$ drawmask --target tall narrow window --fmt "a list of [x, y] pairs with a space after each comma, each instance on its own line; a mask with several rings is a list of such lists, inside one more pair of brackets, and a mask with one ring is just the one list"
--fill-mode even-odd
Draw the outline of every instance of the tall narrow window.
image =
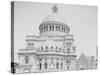
[[58, 26], [56, 26], [56, 31], [58, 31]]
[[48, 46], [46, 46], [45, 49], [46, 53], [48, 50]]
[[62, 28], [62, 33], [63, 31], [63, 26]]
[[29, 62], [29, 57], [27, 55], [25, 58], [25, 63], [28, 64]]
[[60, 25], [59, 27], [59, 32], [60, 30]]
[[56, 66], [57, 70], [59, 67], [59, 63], [57, 61]]
[[51, 27], [50, 25], [50, 32], [52, 28]]
[[61, 63], [61, 70], [63, 67], [63, 63]]
[[46, 28], [44, 25], [44, 30], [45, 32]]
[[41, 62], [39, 65], [41, 71], [42, 66]]
[[47, 63], [45, 61], [45, 69], [47, 69]]
[[53, 46], [51, 46], [51, 50], [53, 50]]
[[70, 52], [70, 48], [68, 46], [67, 50], [67, 54], [71, 53]]
[[41, 32], [43, 32], [43, 26], [41, 29]]
[[69, 66], [67, 66], [68, 71], [69, 70]]
[[58, 47], [56, 47], [56, 52], [58, 49]]
[[64, 31], [65, 33], [65, 29], [64, 27]]
[[46, 46], [45, 48], [47, 51], [48, 47], [48, 46]]
[[54, 26], [52, 26], [52, 31], [54, 31]]
[[41, 47], [41, 50], [43, 50], [43, 47]]

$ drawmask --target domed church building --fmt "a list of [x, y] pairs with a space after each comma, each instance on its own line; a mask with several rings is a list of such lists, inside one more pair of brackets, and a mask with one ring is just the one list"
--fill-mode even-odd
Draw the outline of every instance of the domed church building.
[[74, 41], [73, 35], [70, 34], [70, 28], [61, 18], [60, 16], [59, 18], [58, 12], [58, 8], [55, 4], [52, 8], [52, 14], [47, 16], [48, 17], [45, 17], [39, 27], [40, 35], [38, 36], [31, 35], [27, 35], [26, 41], [26, 45], [25, 49], [19, 49], [19, 52], [17, 53], [19, 57], [18, 56], [19, 61], [19, 65], [20, 73], [31, 72], [29, 73], [34, 72], [45, 72], [62, 71], [75, 70], [76, 58], [76, 47]]

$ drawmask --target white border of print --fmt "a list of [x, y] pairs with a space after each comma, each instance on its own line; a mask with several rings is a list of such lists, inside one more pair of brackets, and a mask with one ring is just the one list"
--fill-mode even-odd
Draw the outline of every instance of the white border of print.
[[[10, 46], [11, 41], [10, 37], [11, 35], [11, 31], [10, 33], [11, 29], [11, 22], [10, 24], [11, 20], [10, 19], [11, 17], [10, 12], [11, 14], [10, 10], [10, 6], [11, 8], [10, 2], [14, 0], [11, 0], [0, 0], [0, 75], [11, 75], [10, 70], [10, 52], [11, 52], [10, 48], [11, 44]], [[27, 1], [38, 2], [42, 2], [57, 3], [71, 4], [86, 5], [91, 5], [98, 6], [99, 10], [98, 8], [99, 11], [97, 12], [100, 13], [100, 4], [99, 0], [15, 0], [16, 1]], [[76, 71], [62, 72], [58, 72], [44, 73], [37, 73], [37, 75], [41, 74], [42, 75], [50, 75], [52, 73], [52, 75], [56, 75], [55, 74], [59, 75], [63, 74], [61, 75], [67, 75], [65, 74], [70, 75], [75, 75], [73, 74], [82, 75], [87, 74], [87, 75], [91, 74], [89, 75], [95, 75], [93, 74], [98, 75], [100, 74], [100, 69], [96, 70], [92, 70], [78, 71]], [[100, 41], [99, 37], [100, 39], [100, 33], [99, 35], [100, 29], [100, 25], [99, 27], [100, 23], [100, 20], [99, 22], [100, 18], [100, 16], [98, 13], [99, 18], [98, 16], [98, 46], [100, 49]], [[100, 52], [98, 51], [99, 52], [98, 54], [100, 57]], [[98, 67], [99, 69], [100, 67], [100, 66]], [[30, 74], [25, 74], [28, 75]], [[31, 73], [30, 75], [32, 75]]]

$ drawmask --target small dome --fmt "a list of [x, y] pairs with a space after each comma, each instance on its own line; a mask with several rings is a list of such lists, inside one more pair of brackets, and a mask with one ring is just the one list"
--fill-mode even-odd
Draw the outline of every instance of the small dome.
[[60, 22], [64, 23], [64, 22], [63, 18], [58, 15], [57, 12], [58, 8], [55, 4], [52, 8], [52, 14], [47, 16], [43, 19], [43, 22], [53, 21]]

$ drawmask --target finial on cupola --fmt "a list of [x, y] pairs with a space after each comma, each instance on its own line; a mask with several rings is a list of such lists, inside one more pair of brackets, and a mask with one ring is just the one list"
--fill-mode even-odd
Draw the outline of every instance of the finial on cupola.
[[57, 13], [58, 8], [57, 5], [54, 5], [52, 8], [52, 12], [55, 13]]

